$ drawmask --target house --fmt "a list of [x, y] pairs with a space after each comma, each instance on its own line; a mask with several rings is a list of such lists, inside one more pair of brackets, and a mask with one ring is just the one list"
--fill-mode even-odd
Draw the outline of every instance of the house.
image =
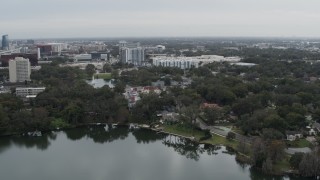
[[307, 133], [311, 136], [314, 136], [318, 133], [314, 130], [316, 129], [310, 128], [309, 132]]
[[294, 131], [286, 131], [286, 136], [288, 141], [296, 141], [294, 140], [299, 139], [303, 137], [302, 133]]
[[153, 92], [157, 94], [160, 94], [161, 92], [161, 90], [159, 88], [150, 86], [145, 86], [147, 87], [143, 87], [141, 91], [141, 93], [148, 94], [151, 92]]
[[320, 123], [313, 123], [312, 128], [318, 133], [320, 133]]
[[163, 81], [157, 80], [159, 81], [153, 82], [152, 81], [152, 86], [155, 87], [161, 88], [161, 89], [165, 87], [165, 82]]
[[178, 119], [179, 115], [178, 113], [170, 112], [165, 112], [167, 113], [162, 113], [162, 119], [163, 121], [172, 122], [177, 122], [179, 118]]
[[215, 108], [220, 109], [222, 108], [217, 104], [211, 103], [204, 103], [202, 104], [201, 104], [200, 108], [203, 109], [207, 108], [212, 109], [217, 109]]

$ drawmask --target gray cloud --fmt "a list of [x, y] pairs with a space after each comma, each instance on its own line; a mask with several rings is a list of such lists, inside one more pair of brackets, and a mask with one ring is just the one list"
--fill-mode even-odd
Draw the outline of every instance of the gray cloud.
[[320, 1], [316, 0], [198, 0], [98, 0], [5, 0], [1, 3], [0, 10], [1, 14], [0, 19], [0, 34], [8, 33], [11, 38], [34, 38], [57, 37], [106, 37], [129, 36], [310, 36], [320, 36], [320, 12], [318, 9], [320, 6]]

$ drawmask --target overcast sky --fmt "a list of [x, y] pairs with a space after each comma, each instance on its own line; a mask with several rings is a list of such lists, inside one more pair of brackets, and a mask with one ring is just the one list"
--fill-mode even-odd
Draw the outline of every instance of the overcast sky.
[[0, 34], [9, 34], [11, 39], [26, 38], [103, 37], [129, 37], [184, 36], [249, 36], [304, 37], [320, 37], [320, 0], [1, 0], [0, 7]]

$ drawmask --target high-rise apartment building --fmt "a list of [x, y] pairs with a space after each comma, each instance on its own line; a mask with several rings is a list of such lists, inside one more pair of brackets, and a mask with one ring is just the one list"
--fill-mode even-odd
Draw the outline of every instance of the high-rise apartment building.
[[124, 63], [132, 64], [136, 66], [141, 66], [143, 63], [145, 59], [144, 49], [141, 47], [138, 47], [134, 48], [123, 48], [122, 47], [120, 56], [121, 58], [121, 62]]
[[3, 35], [2, 38], [2, 50], [9, 50], [9, 40], [8, 35]]
[[21, 57], [17, 57], [13, 60], [10, 60], [9, 63], [9, 78], [10, 82], [14, 83], [17, 82], [21, 82], [30, 81], [31, 69], [29, 59], [25, 59]]
[[136, 66], [141, 66], [143, 63], [145, 59], [145, 52], [144, 48], [140, 47], [140, 43], [128, 43], [125, 41], [120, 41], [119, 44], [119, 48], [120, 60], [123, 64], [124, 63], [132, 64]]

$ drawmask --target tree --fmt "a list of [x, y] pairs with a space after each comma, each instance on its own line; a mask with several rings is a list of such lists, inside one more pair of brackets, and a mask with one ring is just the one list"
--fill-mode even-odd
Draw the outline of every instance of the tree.
[[207, 123], [208, 121], [208, 124], [212, 125], [216, 124], [214, 123], [221, 118], [222, 118], [223, 114], [222, 110], [219, 108], [206, 108], [203, 110]]
[[267, 157], [266, 152], [266, 146], [264, 142], [260, 139], [257, 139], [253, 142], [252, 147], [252, 154], [251, 158], [252, 160], [253, 166], [262, 168], [262, 166]]
[[284, 145], [283, 141], [279, 140], [272, 140], [271, 142], [267, 144], [267, 154], [268, 158], [269, 158], [274, 162], [281, 161], [285, 155], [285, 150], [284, 152], [285, 147], [285, 143]]
[[62, 113], [65, 120], [66, 119], [69, 123], [73, 124], [77, 124], [83, 121], [84, 119], [84, 111], [82, 107], [77, 104], [73, 103], [70, 103]]
[[125, 83], [124, 83], [121, 81], [117, 81], [114, 88], [114, 92], [121, 93], [123, 93], [125, 89], [126, 86]]
[[185, 119], [187, 123], [194, 125], [195, 125], [196, 121], [197, 117], [198, 119], [199, 113], [199, 108], [195, 105], [191, 105], [189, 106], [183, 107], [181, 111], [183, 112], [181, 112], [183, 119]]
[[313, 152], [305, 154], [302, 159], [299, 165], [299, 171], [301, 174], [302, 175], [308, 177], [315, 177], [320, 175], [320, 157], [318, 153], [319, 152], [314, 151]]
[[304, 155], [304, 153], [296, 153], [292, 155], [289, 161], [289, 162], [291, 166], [292, 167], [296, 169], [300, 168], [299, 167], [300, 162], [301, 162]]
[[272, 160], [269, 158], [268, 158], [263, 162], [262, 166], [262, 170], [264, 173], [268, 173], [272, 172], [273, 166]]
[[262, 108], [262, 106], [259, 100], [256, 96], [251, 96], [246, 98], [240, 99], [235, 103], [234, 104], [232, 107], [233, 112], [237, 114], [239, 118], [241, 115], [248, 114], [253, 114], [255, 110]]
[[105, 65], [104, 63], [103, 70], [103, 71], [107, 73], [111, 73], [112, 72], [112, 68], [110, 64], [106, 63]]
[[88, 64], [85, 69], [86, 72], [89, 77], [92, 77], [95, 72], [95, 66], [92, 64]]
[[164, 80], [165, 86], [170, 86], [171, 84], [171, 79], [168, 77], [167, 76]]
[[234, 140], [236, 138], [236, 134], [235, 133], [230, 131], [230, 133], [229, 131], [226, 137], [228, 140]]
[[117, 70], [113, 70], [111, 73], [111, 77], [114, 79], [118, 79], [119, 77], [119, 71]]
[[9, 126], [9, 118], [7, 114], [4, 110], [2, 105], [0, 103], [0, 134], [4, 133], [8, 128]]
[[233, 93], [237, 96], [237, 97], [242, 98], [246, 96], [248, 92], [248, 89], [246, 85], [241, 83], [238, 84], [232, 88]]
[[244, 141], [246, 140], [242, 138], [239, 142], [238, 147], [237, 145], [237, 149], [240, 153], [247, 154], [250, 152], [249, 145]]
[[262, 136], [264, 140], [279, 140], [283, 139], [284, 135], [279, 131], [275, 129], [270, 128], [266, 128], [262, 130]]
[[265, 118], [264, 123], [264, 127], [269, 128], [277, 129], [278, 130], [282, 132], [286, 129], [287, 125], [284, 119], [279, 116], [280, 115], [275, 114], [271, 114]]
[[117, 122], [124, 123], [128, 121], [129, 117], [129, 113], [128, 109], [127, 109], [124, 107], [120, 107], [117, 113], [117, 117], [116, 118]]

